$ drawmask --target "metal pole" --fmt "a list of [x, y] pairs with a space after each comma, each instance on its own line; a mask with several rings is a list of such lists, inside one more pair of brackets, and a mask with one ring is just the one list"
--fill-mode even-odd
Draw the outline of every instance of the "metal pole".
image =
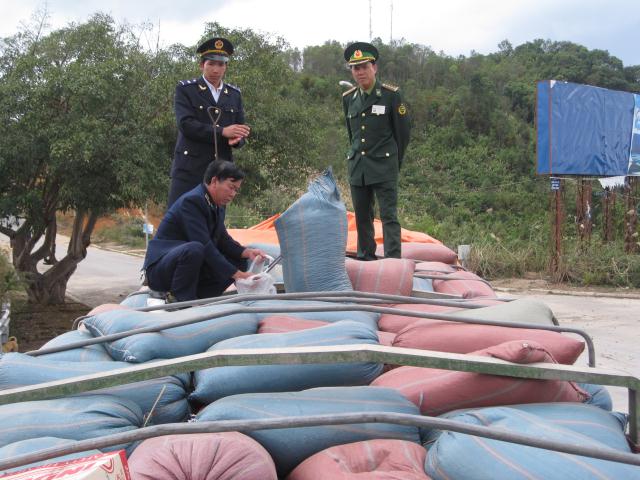
[[452, 316], [444, 314], [418, 312], [410, 310], [366, 305], [327, 305], [329, 306], [279, 307], [250, 307], [242, 306], [223, 311], [206, 313], [185, 318], [179, 320], [167, 321], [160, 324], [130, 330], [58, 346], [26, 352], [29, 356], [39, 356], [101, 343], [107, 343], [134, 335], [161, 331], [237, 314], [278, 313], [339, 312], [360, 311], [382, 313], [463, 323], [500, 326], [514, 328], [534, 329], [573, 333], [583, 337], [587, 347], [590, 367], [596, 367], [595, 350], [592, 338], [582, 329], [517, 322], [509, 323], [497, 321], [480, 320], [464, 316]]
[[246, 432], [261, 430], [336, 425], [379, 423], [412, 426], [422, 429], [431, 429], [455, 432], [570, 454], [583, 456], [627, 464], [640, 466], [640, 456], [630, 453], [602, 447], [584, 446], [579, 444], [541, 438], [530, 435], [512, 432], [502, 429], [470, 424], [454, 420], [399, 413], [375, 412], [362, 413], [329, 414], [305, 416], [279, 417], [267, 419], [244, 420], [240, 419], [171, 424], [167, 424], [142, 428], [127, 432], [108, 435], [94, 439], [80, 440], [58, 447], [53, 447], [33, 453], [18, 456], [0, 462], [0, 471], [65, 455], [153, 438], [158, 436], [225, 432], [233, 431]]

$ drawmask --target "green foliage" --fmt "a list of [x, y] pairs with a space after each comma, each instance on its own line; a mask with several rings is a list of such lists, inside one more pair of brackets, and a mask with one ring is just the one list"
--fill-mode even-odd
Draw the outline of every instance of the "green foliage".
[[145, 235], [142, 228], [144, 222], [143, 219], [129, 216], [119, 215], [115, 215], [111, 217], [114, 220], [114, 224], [105, 227], [95, 232], [94, 241], [98, 243], [113, 243], [117, 245], [125, 245], [134, 248], [145, 248]]
[[580, 285], [607, 285], [617, 287], [625, 287], [640, 288], [640, 256], [627, 254], [623, 250], [621, 245], [615, 243], [603, 246], [597, 242], [585, 245], [572, 242], [565, 250], [564, 255], [563, 276], [569, 282]]
[[474, 240], [467, 263], [467, 268], [488, 279], [503, 278], [516, 278], [521, 277], [530, 272], [543, 272], [547, 269], [548, 257], [548, 252], [544, 243], [531, 241], [527, 242], [515, 242], [507, 245], [495, 236], [488, 236]]

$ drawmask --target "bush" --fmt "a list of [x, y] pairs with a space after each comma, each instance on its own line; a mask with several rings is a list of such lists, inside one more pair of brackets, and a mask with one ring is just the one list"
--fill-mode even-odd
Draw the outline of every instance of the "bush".
[[603, 248], [602, 244], [594, 242], [590, 244], [581, 244], [575, 243], [565, 248], [563, 274], [570, 283], [587, 286], [594, 285], [605, 285], [619, 287], [640, 288], [640, 256], [625, 253], [621, 243], [612, 243]]
[[113, 217], [114, 224], [95, 231], [92, 240], [96, 243], [113, 243], [128, 246], [132, 248], [145, 248], [145, 235], [142, 228], [144, 222], [142, 218], [125, 215], [116, 215]]
[[1, 303], [7, 300], [9, 292], [17, 290], [20, 286], [20, 281], [9, 259], [8, 253], [0, 248], [0, 303]]

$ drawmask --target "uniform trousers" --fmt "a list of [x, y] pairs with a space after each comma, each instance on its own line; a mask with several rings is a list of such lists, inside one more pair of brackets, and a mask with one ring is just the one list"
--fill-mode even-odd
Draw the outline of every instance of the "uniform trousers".
[[379, 206], [383, 232], [384, 254], [385, 258], [401, 258], [401, 228], [397, 218], [397, 181], [392, 181], [360, 186], [351, 185], [351, 193], [356, 221], [358, 240], [358, 250], [357, 255], [359, 259], [368, 260], [376, 260], [376, 243], [374, 237], [374, 215], [375, 199], [377, 198]]
[[196, 187], [199, 183], [203, 182], [201, 177], [184, 178], [186, 177], [171, 177], [170, 184], [169, 194], [167, 204], [167, 211], [180, 196]]
[[[188, 242], [173, 249], [156, 262], [147, 267], [146, 273], [149, 286], [152, 290], [172, 293], [178, 301], [186, 301], [201, 298], [207, 298], [219, 296], [233, 283], [233, 278], [223, 278], [216, 274], [204, 261], [204, 246], [198, 242]], [[246, 259], [235, 259], [227, 258], [227, 260], [241, 270], [246, 270], [247, 266]]]

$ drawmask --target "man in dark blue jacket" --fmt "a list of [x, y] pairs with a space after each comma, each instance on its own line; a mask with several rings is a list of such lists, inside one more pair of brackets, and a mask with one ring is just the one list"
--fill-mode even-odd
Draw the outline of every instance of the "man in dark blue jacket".
[[[171, 172], [171, 181], [167, 209], [184, 193], [190, 190], [201, 182], [207, 165], [215, 159], [214, 147], [217, 142], [218, 159], [233, 161], [232, 148], [242, 147], [251, 130], [245, 123], [243, 105], [240, 90], [236, 87], [223, 81], [229, 59], [233, 51], [233, 46], [227, 39], [216, 37], [202, 43], [197, 50], [200, 60], [201, 77], [179, 82], [176, 88], [174, 105], [178, 131], [178, 135]], [[215, 127], [208, 112], [209, 107], [213, 107], [212, 112], [214, 118], [221, 114]]]
[[231, 238], [224, 225], [225, 209], [238, 192], [245, 175], [235, 164], [227, 161], [217, 161], [210, 164], [204, 175], [204, 182], [179, 198], [166, 213], [155, 236], [149, 243], [143, 267], [150, 289], [158, 291], [169, 292], [179, 301], [218, 296], [228, 288], [234, 280], [248, 278], [253, 274], [245, 272], [247, 261], [265, 255], [260, 249], [246, 248]]

